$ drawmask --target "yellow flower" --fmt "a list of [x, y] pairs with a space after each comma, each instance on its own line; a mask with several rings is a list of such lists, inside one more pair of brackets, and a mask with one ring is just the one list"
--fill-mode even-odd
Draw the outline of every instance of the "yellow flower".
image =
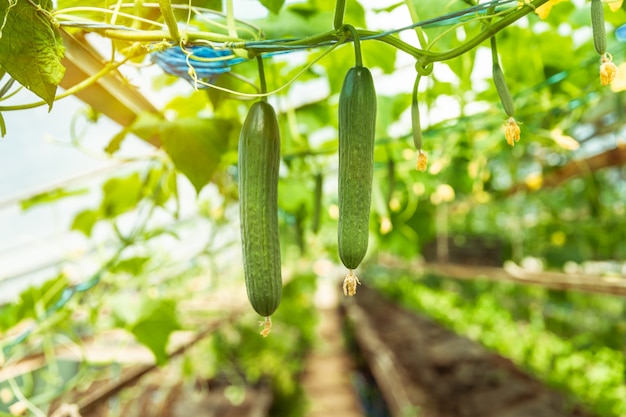
[[350, 270], [348, 275], [345, 278], [343, 284], [343, 291], [345, 296], [349, 296], [351, 297], [355, 295], [357, 289], [357, 285], [361, 284], [357, 276], [354, 275], [352, 270]]
[[538, 16], [543, 20], [547, 18], [551, 11], [553, 7], [554, 6], [559, 3], [566, 1], [567, 0], [550, 0], [550, 1], [546, 3], [541, 6], [537, 7], [535, 11]]
[[505, 137], [507, 142], [510, 146], [514, 146], [516, 142], [520, 140], [520, 136], [521, 130], [519, 126], [513, 117], [510, 117], [505, 125]]
[[613, 92], [617, 92], [626, 91], [626, 63], [621, 63], [618, 67], [618, 69], [616, 77], [611, 84], [611, 88]]
[[269, 334], [271, 330], [272, 325], [271, 318], [266, 316], [264, 321], [259, 322], [259, 325], [263, 328], [260, 333], [263, 337], [267, 337]]
[[417, 170], [422, 172], [426, 171], [427, 167], [427, 157], [425, 153], [421, 150], [418, 153], [417, 160], [417, 164], [416, 166]]
[[612, 62], [612, 58], [611, 54], [607, 53], [602, 56], [601, 60], [602, 62], [600, 68], [600, 78], [602, 86], [607, 86], [616, 78], [618, 70], [616, 64]]
[[609, 8], [610, 8], [612, 12], [616, 12], [617, 11], [621, 8], [623, 1], [624, 0], [612, 0], [608, 1]]

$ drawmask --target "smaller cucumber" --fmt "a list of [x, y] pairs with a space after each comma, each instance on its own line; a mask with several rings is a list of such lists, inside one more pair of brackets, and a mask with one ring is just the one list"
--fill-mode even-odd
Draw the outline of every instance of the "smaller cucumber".
[[593, 34], [594, 46], [599, 55], [604, 55], [606, 51], [606, 40], [605, 25], [604, 12], [603, 5], [601, 0], [591, 0], [591, 21]]
[[311, 228], [314, 234], [317, 234], [319, 230], [321, 217], [322, 208], [323, 188], [323, 184], [324, 178], [322, 173], [317, 173], [314, 177], [314, 183], [313, 206], [313, 215]]
[[513, 117], [515, 112], [514, 103], [507, 85], [505, 79], [503, 72], [500, 66], [497, 50], [496, 40], [495, 36], [491, 38], [492, 60], [492, 69], [493, 79], [504, 110], [509, 117]]

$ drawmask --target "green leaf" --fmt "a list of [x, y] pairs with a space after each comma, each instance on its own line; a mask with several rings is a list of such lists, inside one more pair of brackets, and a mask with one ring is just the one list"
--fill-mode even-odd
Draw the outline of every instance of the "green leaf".
[[66, 70], [60, 62], [63, 55], [63, 45], [58, 29], [53, 25], [47, 11], [51, 9], [51, 2], [46, 0], [40, 4], [41, 8], [37, 8], [27, 1], [0, 1], [0, 22], [5, 22], [0, 29], [0, 64], [13, 78], [45, 101], [51, 109], [56, 94], [57, 86], [61, 81]]
[[330, 88], [331, 94], [340, 93], [346, 74], [351, 67], [353, 67], [355, 62], [354, 51], [352, 44], [351, 44], [341, 46], [334, 50], [331, 57], [321, 61], [321, 65], [326, 69], [326, 73]]
[[[234, 98], [237, 98], [232, 93], [222, 90], [222, 89], [244, 93], [257, 93], [251, 87], [251, 86], [243, 82], [231, 74], [226, 73], [218, 76], [212, 84], [221, 88], [208, 88], [201, 92], [203, 95], [206, 90], [206, 95], [211, 103], [215, 111], [224, 110], [224, 107], [228, 108], [232, 108], [237, 106], [223, 106], [223, 104], [227, 103]], [[237, 75], [247, 75], [247, 69], [243, 63], [237, 67]], [[206, 109], [206, 103], [203, 101], [203, 108], [198, 110], [200, 111]], [[169, 103], [168, 107], [172, 106], [173, 103]], [[181, 117], [190, 116], [188, 115], [181, 115]]]
[[111, 300], [110, 305], [114, 316], [120, 326], [125, 328], [133, 334], [138, 342], [149, 348], [154, 355], [158, 365], [164, 364], [168, 358], [166, 350], [170, 334], [175, 331], [180, 329], [175, 301], [168, 299], [156, 299], [145, 297], [139, 300], [129, 295], [120, 295]]
[[332, 28], [333, 12], [329, 11], [327, 12], [315, 13], [308, 15], [303, 15], [299, 9], [294, 11], [289, 8], [285, 10], [278, 15], [271, 14], [265, 18], [253, 21], [255, 24], [262, 28], [267, 38], [272, 39], [276, 39], [284, 37], [303, 37], [312, 36], [319, 33], [320, 28]]
[[55, 201], [65, 198], [85, 194], [89, 191], [86, 189], [73, 190], [69, 191], [65, 189], [59, 188], [51, 191], [38, 194], [20, 202], [21, 209], [25, 211], [34, 206], [42, 204], [46, 204]]
[[164, 119], [153, 113], [148, 112], [144, 112], [137, 115], [137, 116], [130, 125], [125, 127], [113, 136], [105, 148], [104, 151], [111, 155], [119, 150], [123, 142], [129, 134], [134, 134], [138, 137], [146, 141], [156, 135], [157, 135], [161, 126], [166, 123]]
[[[202, 90], [197, 90], [187, 95], [176, 96], [165, 106], [164, 111], [174, 111], [178, 117], [196, 117], [201, 112], [206, 111], [207, 103], [207, 94]], [[207, 90], [210, 92], [214, 90], [212, 87]], [[229, 79], [233, 77], [225, 77]]]
[[390, 74], [394, 72], [396, 68], [395, 67], [396, 53], [397, 51], [395, 47], [379, 42], [367, 41], [361, 43], [364, 65], [369, 68], [378, 67], [382, 69], [384, 73]]
[[284, 0], [260, 0], [261, 4], [265, 7], [271, 12], [275, 14], [278, 14], [284, 3]]
[[110, 272], [115, 273], [128, 273], [136, 276], [140, 274], [143, 270], [146, 264], [150, 259], [149, 257], [132, 257], [125, 259], [121, 260], [114, 265], [110, 268]]
[[113, 218], [134, 208], [141, 198], [142, 188], [142, 182], [138, 173], [136, 172], [125, 178], [113, 178], [108, 180], [103, 186], [104, 197], [101, 203], [101, 213], [108, 218]]
[[[444, 2], [440, 0], [412, 0], [415, 6], [416, 11], [421, 21], [439, 17], [444, 14], [451, 12], [463, 10], [467, 8], [467, 4], [463, 1], [459, 0], [451, 0]], [[429, 40], [433, 40], [450, 28], [443, 25], [440, 26], [435, 24], [424, 29]], [[447, 50], [450, 46], [450, 42], [456, 38], [456, 33], [452, 30], [436, 43], [435, 50]], [[478, 23], [473, 24], [478, 25]]]
[[0, 331], [4, 332], [17, 324], [21, 321], [21, 317], [18, 316], [19, 305], [14, 303], [11, 303], [0, 306]]
[[80, 231], [88, 237], [90, 236], [94, 225], [99, 220], [100, 216], [100, 212], [96, 210], [84, 210], [76, 215], [71, 226], [71, 230]]
[[166, 350], [170, 334], [174, 331], [179, 330], [181, 327], [178, 321], [175, 301], [171, 300], [148, 300], [143, 305], [139, 321], [132, 327], [131, 331], [139, 342], [143, 344], [151, 350], [155, 357], [157, 365], [162, 365], [167, 362], [168, 357]]
[[172, 170], [165, 171], [161, 168], [154, 168], [149, 171], [145, 180], [144, 191], [145, 196], [154, 200], [157, 205], [162, 206], [168, 201], [172, 194], [176, 192], [175, 184], [176, 176], [176, 172]]
[[18, 322], [25, 318], [37, 318], [39, 314], [53, 306], [59, 299], [67, 286], [68, 288], [69, 282], [66, 276], [62, 274], [44, 283], [39, 287], [30, 287], [21, 293], [20, 297], [14, 318]]
[[130, 130], [128, 127], [123, 129], [111, 138], [111, 139], [107, 145], [104, 150], [107, 154], [112, 155], [120, 149], [122, 143], [126, 137]]
[[[361, 4], [356, 0], [346, 0], [346, 7], [344, 17], [344, 23], [350, 24], [358, 28], [358, 27], [363, 28], [367, 27], [366, 23], [365, 14], [365, 10]], [[331, 26], [330, 21], [328, 26]]]
[[310, 205], [311, 201], [311, 190], [304, 186], [303, 181], [299, 178], [292, 178], [290, 179], [281, 179], [278, 188], [278, 200], [280, 208], [285, 211], [294, 214], [300, 210], [302, 206]]
[[198, 193], [211, 179], [218, 166], [222, 155], [227, 149], [233, 126], [230, 121], [217, 119], [181, 118], [167, 124], [162, 131], [162, 138], [163, 147], [170, 157], [178, 170], [188, 178]]

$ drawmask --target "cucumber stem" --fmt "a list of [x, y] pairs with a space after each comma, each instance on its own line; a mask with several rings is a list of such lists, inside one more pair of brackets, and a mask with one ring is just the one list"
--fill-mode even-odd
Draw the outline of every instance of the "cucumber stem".
[[363, 66], [362, 61], [361, 47], [360, 42], [360, 38], [357, 30], [351, 25], [344, 25], [344, 30], [349, 31], [353, 39], [355, 52], [355, 66], [359, 67]]
[[177, 44], [181, 44], [181, 37], [178, 28], [177, 22], [171, 5], [170, 0], [158, 0], [159, 7], [161, 11], [163, 17], [167, 26], [171, 37]]
[[[410, 16], [413, 23], [416, 23], [420, 21], [419, 17], [416, 10], [413, 0], [405, 0], [405, 3], [409, 11]], [[420, 27], [418, 25], [415, 30], [419, 43], [422, 49], [427, 49], [428, 43], [426, 39], [424, 30]]]
[[345, 0], [337, 0], [335, 9], [334, 22], [334, 28], [335, 30], [339, 30], [341, 29], [343, 25], [343, 21], [345, 10]]
[[267, 90], [266, 81], [263, 62], [263, 58], [259, 55], [255, 58], [257, 58], [258, 68], [259, 77], [260, 81], [260, 86], [261, 94], [263, 94], [262, 100], [267, 102], [267, 94], [266, 96]]
[[228, 35], [234, 38], [238, 37], [235, 21], [234, 14], [233, 0], [226, 0], [226, 17], [227, 21]]

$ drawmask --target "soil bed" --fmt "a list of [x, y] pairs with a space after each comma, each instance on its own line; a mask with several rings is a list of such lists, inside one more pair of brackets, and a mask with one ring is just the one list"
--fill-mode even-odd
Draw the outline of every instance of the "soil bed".
[[508, 359], [489, 351], [477, 343], [443, 328], [430, 318], [403, 309], [373, 290], [360, 286], [357, 295], [347, 300], [344, 305], [356, 340], [394, 416], [418, 415], [424, 417], [592, 417], [589, 413], [570, 401], [562, 394], [550, 389], [518, 368]]

